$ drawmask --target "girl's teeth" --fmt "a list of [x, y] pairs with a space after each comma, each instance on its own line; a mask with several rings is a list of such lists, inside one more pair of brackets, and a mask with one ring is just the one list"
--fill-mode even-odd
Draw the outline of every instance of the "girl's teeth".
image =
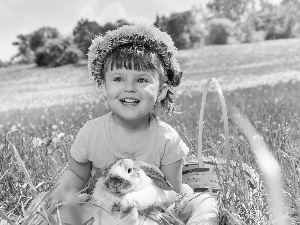
[[138, 101], [137, 100], [129, 99], [123, 99], [122, 102], [127, 103], [137, 103]]
[[122, 99], [121, 102], [125, 105], [131, 106], [135, 105], [139, 103], [139, 101], [134, 99]]

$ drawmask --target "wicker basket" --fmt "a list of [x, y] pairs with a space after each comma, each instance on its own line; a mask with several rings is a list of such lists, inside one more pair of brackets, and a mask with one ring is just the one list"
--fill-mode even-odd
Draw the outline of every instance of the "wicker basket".
[[218, 178], [215, 169], [215, 162], [207, 160], [204, 160], [202, 152], [202, 141], [203, 121], [205, 105], [206, 98], [210, 84], [213, 82], [217, 89], [221, 103], [223, 115], [225, 135], [225, 152], [224, 157], [226, 161], [225, 177], [227, 177], [229, 172], [230, 157], [229, 138], [228, 118], [227, 114], [227, 110], [224, 96], [220, 86], [218, 82], [215, 78], [210, 78], [207, 82], [204, 88], [201, 103], [199, 123], [198, 149], [198, 161], [191, 161], [186, 164], [183, 168], [183, 183], [189, 184], [195, 192], [209, 192], [213, 195], [217, 195], [217, 194], [220, 189], [218, 182]]
[[[210, 78], [207, 82], [204, 88], [201, 103], [199, 123], [198, 148], [198, 161], [191, 161], [186, 164], [183, 168], [183, 182], [188, 184], [196, 192], [209, 192], [211, 195], [216, 196], [222, 191], [226, 193], [228, 191], [220, 188], [218, 178], [216, 171], [216, 165], [225, 163], [225, 180], [227, 181], [231, 180], [228, 178], [234, 177], [234, 163], [230, 161], [229, 133], [227, 110], [225, 101], [223, 93], [220, 86], [218, 82], [215, 78]], [[208, 89], [212, 81], [215, 85], [218, 92], [222, 108], [223, 117], [225, 134], [225, 149], [223, 159], [205, 159], [202, 155], [202, 142], [203, 120], [206, 97], [208, 92]], [[224, 205], [219, 205], [219, 225], [237, 225], [244, 224], [239, 218], [225, 208]], [[249, 177], [245, 181], [248, 185], [253, 183], [249, 175], [246, 171], [244, 171], [245, 177]]]

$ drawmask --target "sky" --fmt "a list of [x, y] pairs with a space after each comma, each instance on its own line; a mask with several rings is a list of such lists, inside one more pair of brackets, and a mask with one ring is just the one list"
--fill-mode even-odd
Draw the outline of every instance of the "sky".
[[161, 16], [163, 15], [168, 16], [174, 12], [180, 12], [188, 10], [195, 6], [205, 5], [208, 0], [0, 0], [0, 60], [5, 61], [9, 60], [13, 55], [17, 53], [17, 47], [12, 45], [12, 42], [15, 41], [18, 34], [28, 34], [42, 27], [47, 26], [57, 28], [60, 33], [65, 36], [70, 35], [77, 22], [81, 18], [87, 18], [91, 20], [96, 21], [101, 25], [107, 22], [114, 22], [119, 19], [125, 19], [130, 22], [142, 22], [148, 24], [153, 24], [157, 14]]

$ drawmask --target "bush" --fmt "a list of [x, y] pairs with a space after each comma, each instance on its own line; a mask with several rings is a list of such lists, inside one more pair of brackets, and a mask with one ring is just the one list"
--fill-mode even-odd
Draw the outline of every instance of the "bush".
[[69, 40], [65, 39], [57, 38], [59, 39], [51, 39], [47, 42], [46, 42], [45, 46], [38, 48], [36, 52], [35, 63], [36, 61], [37, 66], [59, 66], [72, 63], [77, 63], [82, 56], [83, 58], [83, 53], [75, 46], [70, 44]]
[[65, 46], [63, 44], [63, 40], [61, 39], [50, 39], [52, 40], [48, 40], [45, 44], [45, 46], [39, 47], [36, 52], [35, 59], [37, 66], [56, 66], [56, 61], [62, 54], [65, 50]]
[[175, 46], [179, 49], [184, 49], [193, 47], [202, 44], [204, 37], [204, 30], [202, 26], [202, 21], [197, 18], [197, 12], [191, 11], [187, 11], [179, 13], [172, 13], [169, 18], [161, 17], [157, 16], [156, 20], [154, 24], [158, 27], [161, 27], [161, 30], [167, 32], [171, 36]]
[[251, 14], [247, 19], [243, 27], [243, 42], [252, 42], [264, 40], [280, 39], [300, 37], [300, 16], [299, 9], [300, 11], [300, 6], [295, 3], [291, 2], [287, 2], [287, 3], [279, 5], [268, 4], [264, 4], [261, 10], [257, 12]]
[[84, 58], [84, 55], [80, 49], [74, 45], [72, 45], [68, 47], [57, 61], [57, 65], [64, 65], [68, 64], [77, 63], [81, 60], [80, 59]]
[[228, 44], [228, 37], [233, 34], [233, 33], [235, 26], [234, 22], [226, 18], [213, 18], [207, 23], [208, 35], [206, 38], [206, 44], [209, 45], [219, 45]]

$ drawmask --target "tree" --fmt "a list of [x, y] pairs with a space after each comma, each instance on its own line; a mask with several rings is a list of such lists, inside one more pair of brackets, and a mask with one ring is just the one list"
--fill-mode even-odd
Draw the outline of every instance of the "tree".
[[59, 38], [60, 35], [57, 29], [56, 28], [48, 27], [43, 27], [39, 29], [30, 34], [30, 49], [34, 52], [40, 47], [45, 45], [46, 42], [50, 39], [54, 39]]
[[221, 45], [228, 44], [228, 37], [233, 33], [235, 25], [230, 19], [226, 18], [212, 18], [207, 24], [208, 30], [208, 34], [206, 42], [206, 44], [211, 45]]
[[265, 34], [265, 39], [268, 40], [276, 39], [291, 38], [296, 37], [300, 35], [300, 15], [299, 11], [300, 9], [300, 5], [296, 2], [291, 0], [289, 1], [284, 1], [279, 5], [274, 5], [270, 3], [266, 3], [262, 4], [262, 8], [251, 16], [251, 22], [252, 30], [257, 31], [263, 31]]
[[103, 33], [103, 29], [98, 23], [94, 21], [90, 21], [87, 19], [83, 19], [79, 20], [76, 26], [73, 30], [74, 42], [82, 52], [86, 55], [88, 52], [88, 48], [90, 47], [92, 39], [93, 39], [98, 35], [102, 34]]
[[50, 39], [55, 39], [59, 37], [59, 33], [56, 28], [47, 27], [43, 27], [31, 33], [27, 34], [19, 34], [16, 41], [12, 43], [13, 45], [18, 46], [18, 53], [12, 57], [11, 61], [16, 61], [20, 63], [32, 63], [34, 60], [35, 54], [38, 48], [44, 46], [46, 42]]
[[30, 37], [29, 33], [28, 35], [19, 34], [18, 36], [17, 34], [17, 40], [12, 43], [13, 45], [18, 46], [18, 53], [11, 58], [11, 62], [16, 61], [20, 63], [29, 63], [33, 62], [34, 56], [34, 52], [31, 50], [30, 45]]
[[255, 5], [256, 4], [257, 4], [255, 0], [210, 0], [210, 1], [207, 5], [207, 7], [215, 17], [220, 18], [227, 18], [234, 22], [245, 21], [250, 12], [254, 11]]
[[88, 19], [82, 19], [80, 20], [79, 20], [76, 26], [73, 30], [74, 42], [82, 52], [83, 52], [86, 56], [88, 52], [88, 48], [90, 47], [92, 41], [95, 37], [99, 35], [103, 35], [109, 30], [113, 30], [123, 25], [128, 25], [129, 23], [125, 20], [121, 19], [121, 20], [116, 21], [116, 23], [112, 23], [108, 22], [104, 26], [100, 26], [97, 22], [93, 21], [89, 21]]
[[83, 53], [79, 50], [77, 46], [71, 43], [69, 39], [65, 38], [58, 38], [54, 39], [50, 39], [46, 42], [44, 46], [38, 48], [36, 52], [35, 63], [36, 61], [37, 66], [50, 66], [54, 67], [56, 66], [60, 66], [72, 63], [76, 63], [83, 57]]
[[161, 30], [167, 32], [172, 38], [176, 47], [180, 49], [190, 48], [202, 41], [204, 34], [204, 30], [202, 27], [201, 21], [196, 18], [194, 10], [189, 10], [191, 11], [187, 11], [180, 13], [172, 13], [169, 18], [161, 17], [157, 16], [155, 23], [156, 26], [161, 28]]

